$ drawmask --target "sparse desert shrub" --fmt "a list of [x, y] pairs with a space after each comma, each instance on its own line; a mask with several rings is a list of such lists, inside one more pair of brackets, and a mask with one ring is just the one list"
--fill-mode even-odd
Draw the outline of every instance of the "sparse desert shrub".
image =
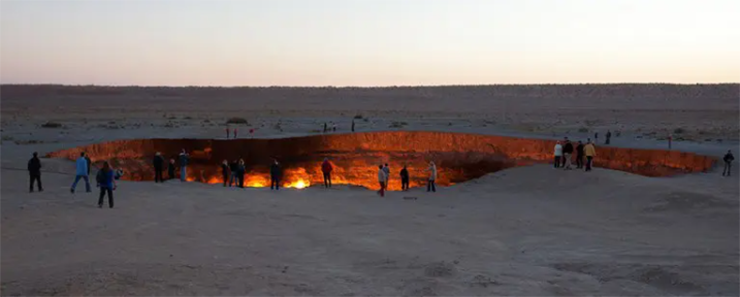
[[18, 145], [38, 144], [44, 143], [43, 141], [35, 140], [23, 140], [21, 141], [16, 141], [14, 142]]
[[49, 121], [41, 125], [41, 127], [46, 128], [61, 128], [62, 126], [62, 124], [61, 123], [53, 122]]
[[320, 133], [323, 131], [316, 129], [314, 130], [310, 130], [311, 133]]
[[188, 116], [186, 116], [182, 119], [188, 120], [192, 120], [192, 117]]
[[389, 128], [402, 128], [408, 124], [405, 122], [401, 122], [395, 121], [390, 124]]
[[364, 123], [365, 122], [369, 122], [369, 118], [363, 118]]
[[582, 133], [586, 133], [589, 132], [589, 129], [585, 127], [582, 127], [578, 129], [578, 132]]
[[231, 117], [233, 118], [229, 118], [226, 122], [226, 124], [242, 124], [247, 125], [248, 123], [248, 121], [246, 119], [238, 117]]
[[677, 134], [681, 134], [685, 132], [686, 132], [686, 130], [682, 128], [677, 128], [675, 129], [674, 129], [673, 133]]
[[360, 114], [356, 114], [354, 117], [354, 119], [363, 119], [363, 116]]
[[208, 119], [206, 119], [202, 121], [204, 122], [202, 123], [208, 123], [212, 122]]
[[173, 120], [177, 119], [178, 118], [174, 116], [171, 116], [166, 119]]
[[2, 141], [11, 141], [15, 139], [12, 136], [8, 135], [3, 135], [2, 137]]

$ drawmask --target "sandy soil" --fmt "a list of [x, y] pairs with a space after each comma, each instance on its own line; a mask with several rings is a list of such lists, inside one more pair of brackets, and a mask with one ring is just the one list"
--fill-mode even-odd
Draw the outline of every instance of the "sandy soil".
[[[317, 188], [271, 192], [267, 189], [231, 189], [201, 184], [172, 182], [164, 184], [120, 182], [114, 209], [96, 209], [97, 193], [68, 193], [74, 165], [64, 160], [43, 160], [45, 192], [28, 194], [25, 164], [32, 151], [44, 152], [111, 139], [162, 137], [222, 137], [226, 117], [243, 116], [251, 122], [240, 130], [257, 129], [254, 137], [283, 137], [316, 133], [324, 122], [335, 121], [345, 133], [355, 113], [364, 117], [356, 120], [360, 131], [399, 129], [437, 130], [547, 137], [589, 138], [595, 130], [623, 129], [622, 135], [614, 139], [615, 145], [634, 147], [663, 147], [658, 132], [686, 126], [684, 134], [712, 138], [677, 142], [673, 148], [716, 155], [732, 148], [737, 153], [738, 110], [737, 85], [659, 92], [632, 87], [607, 97], [605, 90], [559, 93], [538, 102], [534, 96], [498, 96], [493, 104], [485, 98], [422, 88], [413, 92], [427, 92], [427, 97], [404, 100], [383, 88], [373, 97], [345, 97], [345, 89], [325, 101], [317, 99], [331, 90], [317, 91], [308, 95], [263, 91], [261, 99], [242, 105], [238, 94], [199, 97], [181, 89], [123, 95], [97, 90], [89, 94], [34, 89], [35, 94], [2, 88], [2, 295], [543, 295], [738, 295], [738, 197], [740, 193], [737, 168], [733, 178], [723, 178], [716, 172], [669, 178], [650, 178], [608, 170], [562, 172], [543, 165], [508, 169], [431, 194], [415, 189], [408, 193], [395, 192], [382, 199], [366, 189], [344, 187], [328, 190]], [[40, 128], [46, 121], [59, 121], [63, 128]], [[336, 108], [321, 111], [326, 104]], [[585, 119], [596, 120], [586, 127]], [[587, 97], [601, 98], [593, 103]]]

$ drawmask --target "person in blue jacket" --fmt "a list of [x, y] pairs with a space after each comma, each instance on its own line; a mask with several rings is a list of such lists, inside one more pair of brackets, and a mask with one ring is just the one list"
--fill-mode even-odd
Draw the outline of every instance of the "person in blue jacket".
[[76, 176], [74, 181], [71, 187], [71, 193], [75, 193], [76, 186], [80, 179], [84, 179], [86, 186], [86, 192], [91, 192], [91, 190], [88, 175], [88, 163], [85, 157], [85, 153], [83, 152], [80, 157], [76, 161]]
[[114, 208], [113, 191], [115, 188], [115, 174], [114, 170], [110, 166], [107, 161], [103, 163], [103, 167], [98, 174], [97, 180], [98, 180], [100, 187], [100, 193], [98, 203], [98, 207], [101, 208], [103, 207], [104, 198], [107, 191], [108, 197], [109, 207]]

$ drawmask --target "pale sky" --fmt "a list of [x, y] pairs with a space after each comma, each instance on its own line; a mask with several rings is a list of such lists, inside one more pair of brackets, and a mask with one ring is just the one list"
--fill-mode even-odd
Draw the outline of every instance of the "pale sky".
[[110, 85], [295, 86], [348, 86], [484, 84], [648, 82], [693, 83], [740, 82], [740, 0], [328, 0], [126, 0], [1, 0], [0, 82], [5, 83], [41, 83]]

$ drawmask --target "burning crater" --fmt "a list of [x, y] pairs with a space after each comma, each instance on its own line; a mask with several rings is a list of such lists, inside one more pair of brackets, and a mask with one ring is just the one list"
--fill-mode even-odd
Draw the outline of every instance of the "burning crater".
[[[389, 163], [391, 170], [389, 190], [401, 190], [399, 171], [406, 163], [411, 176], [410, 187], [424, 186], [429, 173], [425, 171], [429, 162], [434, 160], [438, 169], [437, 185], [447, 186], [477, 178], [489, 173], [512, 167], [551, 162], [555, 141], [445, 132], [372, 132], [368, 133], [340, 134], [274, 139], [209, 140], [205, 139], [145, 139], [112, 141], [49, 153], [48, 157], [76, 159], [81, 152], [86, 152], [94, 162], [110, 161], [114, 167], [126, 170], [125, 180], [148, 181], [155, 179], [151, 160], [156, 152], [161, 152], [165, 158], [177, 159], [177, 155], [183, 148], [190, 153], [190, 162], [188, 166], [188, 180], [214, 184], [223, 183], [219, 166], [223, 160], [244, 159], [247, 169], [244, 186], [257, 187], [269, 186], [269, 167], [273, 158], [279, 159], [283, 170], [281, 184], [285, 187], [299, 188], [324, 183], [319, 165], [326, 156], [334, 166], [332, 176], [333, 184], [346, 184], [378, 189], [377, 172], [379, 163]], [[715, 160], [710, 157], [676, 151], [633, 149], [597, 146], [597, 156], [594, 161], [594, 166], [625, 171], [648, 176], [667, 176], [684, 173], [704, 172], [711, 168]]]

